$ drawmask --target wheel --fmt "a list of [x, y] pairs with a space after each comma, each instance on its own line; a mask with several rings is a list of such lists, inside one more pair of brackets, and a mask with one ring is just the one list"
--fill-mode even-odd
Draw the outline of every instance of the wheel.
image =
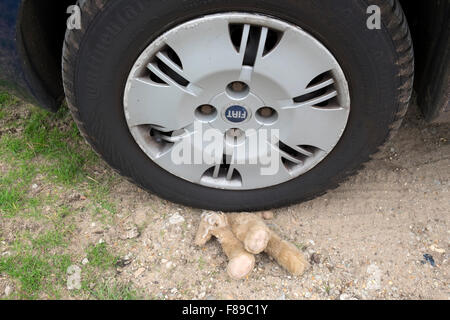
[[[398, 1], [380, 0], [363, 1], [301, 0], [231, 0], [165, 1], [88, 0], [80, 2], [82, 13], [82, 30], [67, 31], [64, 47], [63, 70], [65, 91], [70, 109], [84, 137], [113, 168], [145, 189], [171, 201], [199, 208], [227, 211], [251, 211], [278, 207], [309, 199], [335, 187], [344, 179], [357, 171], [399, 127], [408, 105], [411, 94], [414, 69], [413, 50], [408, 26]], [[366, 9], [372, 4], [381, 6], [382, 29], [368, 30]]]

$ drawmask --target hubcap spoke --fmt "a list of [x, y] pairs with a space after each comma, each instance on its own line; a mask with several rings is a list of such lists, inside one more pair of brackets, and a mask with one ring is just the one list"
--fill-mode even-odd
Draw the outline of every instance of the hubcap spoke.
[[[174, 144], [170, 148], [154, 157], [154, 161], [174, 174], [182, 177], [196, 183], [201, 183], [202, 177], [206, 171], [222, 160], [222, 154], [223, 144], [216, 145], [222, 141], [204, 142], [201, 134], [207, 127], [197, 123], [197, 125], [192, 125], [185, 129], [184, 132], [177, 137], [166, 139], [169, 141], [174, 141]], [[210, 148], [207, 150], [201, 147], [208, 144], [212, 145], [216, 142], [215, 148]], [[200, 133], [197, 137], [195, 130], [199, 130]], [[220, 150], [217, 154], [213, 154], [214, 150]]]
[[289, 130], [283, 130], [280, 132], [281, 140], [292, 148], [304, 145], [316, 147], [328, 153], [333, 149], [341, 136], [346, 126], [348, 115], [348, 109], [338, 107], [332, 108], [324, 108], [308, 106], [294, 109], [289, 109], [290, 112], [286, 114], [284, 122]]
[[168, 171], [176, 175], [184, 178], [195, 183], [200, 183], [201, 179], [204, 174], [211, 166], [205, 163], [196, 164], [188, 163], [174, 163], [173, 161], [171, 152], [166, 152], [159, 157], [154, 160], [157, 164], [163, 167]]
[[254, 72], [275, 80], [284, 91], [288, 99], [293, 98], [306, 93], [308, 84], [315, 78], [324, 72], [332, 70], [336, 67], [336, 63], [323, 46], [314, 39], [301, 33], [289, 29], [284, 32], [278, 45], [264, 57], [258, 56], [255, 63]]
[[[286, 169], [282, 164], [279, 155], [276, 150], [277, 149], [272, 149], [273, 155], [273, 161], [269, 164], [262, 164], [260, 161], [256, 164], [234, 164], [233, 169], [237, 171], [240, 175], [242, 180], [242, 184], [241, 188], [246, 189], [252, 189], [259, 188], [263, 185], [273, 185], [281, 183], [291, 179], [292, 177]], [[270, 167], [272, 163], [273, 167]], [[278, 163], [280, 165], [275, 165]]]
[[164, 85], [155, 83], [148, 79], [140, 78], [130, 80], [127, 86], [127, 95], [128, 99], [125, 102], [125, 112], [129, 126], [148, 125], [156, 125], [169, 130], [177, 130], [184, 127], [193, 122], [193, 110], [187, 106], [191, 105], [195, 106], [196, 96], [177, 85]]
[[166, 39], [166, 43], [178, 54], [183, 65], [184, 74], [189, 81], [196, 83], [213, 75], [225, 72], [239, 75], [241, 71], [242, 67], [243, 52], [237, 52], [230, 38], [229, 23], [227, 19], [210, 19], [206, 18], [201, 24], [189, 25], [179, 28], [171, 37]]

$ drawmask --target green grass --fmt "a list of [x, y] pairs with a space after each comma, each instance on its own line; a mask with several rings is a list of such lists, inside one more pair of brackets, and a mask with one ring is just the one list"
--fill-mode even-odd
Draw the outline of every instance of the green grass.
[[66, 246], [67, 242], [64, 238], [64, 233], [58, 230], [52, 230], [43, 234], [32, 240], [32, 244], [34, 248], [39, 248], [42, 250], [47, 250], [55, 248], [60, 247]]
[[43, 175], [47, 181], [65, 186], [74, 186], [82, 184], [88, 184], [88, 191], [92, 196], [97, 206], [106, 210], [112, 215], [116, 212], [114, 204], [108, 201], [109, 187], [116, 179], [115, 175], [105, 177], [105, 181], [97, 181], [89, 176], [89, 168], [99, 163], [99, 158], [84, 142], [80, 136], [78, 130], [67, 109], [63, 107], [55, 114], [30, 106], [27, 110], [20, 105], [18, 100], [9, 94], [0, 92], [1, 120], [0, 124], [3, 129], [0, 139], [0, 161], [14, 168], [5, 175], [0, 176], [0, 216], [12, 217], [19, 213], [36, 211], [36, 200], [28, 196], [33, 179], [39, 174]]
[[59, 295], [60, 288], [65, 284], [66, 276], [65, 274], [67, 269], [72, 263], [71, 256], [66, 254], [54, 255], [39, 255], [28, 252], [9, 257], [0, 259], [0, 273], [4, 273], [19, 282], [19, 286], [17, 294], [17, 298], [28, 299], [36, 299], [42, 293], [52, 297]]
[[6, 107], [10, 106], [18, 102], [19, 100], [15, 97], [5, 92], [0, 92], [0, 110], [1, 110]]
[[90, 245], [87, 250], [87, 256], [90, 265], [105, 270], [114, 267], [119, 259], [119, 257], [115, 256], [109, 252], [106, 243], [100, 243], [96, 245]]
[[45, 260], [38, 256], [27, 253], [28, 254], [18, 255], [0, 260], [0, 272], [8, 274], [9, 276], [18, 280], [21, 284], [20, 295], [26, 298], [36, 298], [36, 294], [42, 290], [44, 279], [50, 276], [52, 268], [48, 261]]
[[[2, 136], [0, 154], [5, 154], [12, 155], [16, 160], [29, 161], [37, 157], [42, 157], [52, 162], [52, 164], [42, 168], [42, 171], [46, 173], [57, 182], [68, 184], [79, 182], [84, 173], [84, 165], [89, 161], [95, 159], [95, 155], [89, 150], [80, 154], [80, 145], [82, 142], [75, 125], [70, 120], [67, 109], [63, 108], [57, 114], [53, 114], [40, 110], [34, 110], [26, 121], [23, 130], [23, 134], [19, 136], [9, 135]], [[62, 128], [55, 125], [60, 120], [64, 125]]]
[[[108, 196], [111, 190], [111, 186], [114, 184], [117, 179], [116, 175], [112, 175], [106, 177], [101, 183], [97, 181], [90, 177], [88, 177], [89, 181], [89, 197], [96, 202], [96, 207], [95, 209], [96, 213], [101, 215], [104, 222], [109, 222], [110, 215], [113, 215], [117, 213], [117, 208], [115, 203], [111, 201], [108, 201]], [[102, 209], [110, 214], [109, 216], [105, 216], [102, 211]]]
[[93, 290], [89, 290], [92, 296], [99, 300], [137, 300], [141, 299], [141, 295], [133, 288], [131, 284], [127, 284], [111, 283], [102, 282], [97, 284]]
[[[45, 296], [56, 299], [61, 296], [61, 290], [66, 286], [67, 270], [73, 263], [74, 257], [67, 253], [54, 253], [51, 249], [64, 249], [67, 244], [67, 240], [63, 232], [56, 230], [51, 230], [33, 238], [27, 233], [20, 235], [13, 245], [14, 256], [0, 258], [0, 274], [5, 274], [16, 280], [19, 285], [18, 291], [15, 298], [28, 299], [36, 299]], [[113, 281], [106, 282], [99, 279], [99, 274], [102, 274], [109, 269], [113, 269], [118, 260], [108, 249], [105, 243], [89, 246], [86, 251], [90, 264], [83, 266], [82, 275], [84, 279], [81, 290], [74, 293], [83, 297], [90, 297], [103, 300], [135, 300], [141, 296], [128, 284], [120, 284]], [[96, 283], [92, 290], [90, 283]]]
[[[78, 214], [86, 211], [107, 224], [112, 222], [112, 217], [117, 211], [116, 201], [110, 197], [111, 187], [118, 181], [117, 175], [110, 171], [105, 174], [105, 167], [96, 155], [81, 137], [67, 109], [63, 107], [58, 113], [54, 114], [23, 103], [12, 95], [0, 91], [0, 221], [9, 219], [18, 231], [14, 231], [14, 241], [7, 247], [12, 255], [0, 257], [0, 275], [5, 276], [14, 283], [15, 291], [11, 299], [30, 299], [47, 298], [58, 299], [62, 297], [87, 298], [111, 300], [131, 300], [139, 298], [139, 294], [128, 284], [119, 283], [109, 277], [115, 274], [115, 266], [118, 260], [105, 243], [80, 248], [85, 251], [83, 257], [69, 251], [72, 235], [76, 230], [75, 222]], [[66, 287], [68, 267], [85, 257], [89, 258], [89, 264], [82, 266], [82, 289], [69, 292]], [[83, 194], [87, 199], [80, 207], [74, 208], [66, 196], [75, 192]], [[22, 228], [21, 223], [29, 220], [32, 225], [40, 225], [37, 229]], [[0, 239], [4, 238], [4, 230], [0, 230]], [[39, 187], [47, 187], [43, 192]], [[32, 188], [35, 183], [39, 188]]]
[[[18, 282], [18, 290], [15, 298], [26, 299], [37, 299], [43, 296], [58, 299], [66, 286], [67, 270], [79, 257], [75, 257], [66, 252], [70, 236], [67, 232], [70, 227], [61, 225], [35, 236], [27, 231], [18, 235], [11, 249], [14, 254], [8, 257], [0, 257], [0, 274], [5, 274]], [[133, 300], [138, 298], [137, 292], [133, 290], [131, 286], [112, 282], [102, 282], [101, 277], [107, 270], [113, 270], [119, 258], [112, 254], [105, 243], [90, 245], [86, 250], [86, 255], [90, 262], [82, 270], [83, 283], [82, 288], [79, 292], [75, 291], [75, 296], [90, 297], [97, 299], [102, 299], [112, 300], [116, 299], [125, 300]], [[95, 288], [91, 289], [90, 283], [96, 283]]]
[[7, 216], [12, 216], [18, 211], [24, 210], [26, 208], [35, 208], [38, 203], [37, 199], [29, 198], [27, 197], [27, 193], [33, 178], [35, 177], [36, 169], [33, 165], [20, 162], [15, 164], [17, 166], [5, 175], [0, 177], [0, 213]]
[[120, 283], [113, 279], [102, 280], [98, 278], [98, 274], [103, 274], [106, 278], [115, 270], [119, 257], [111, 253], [111, 251], [106, 243], [100, 243], [98, 244], [89, 246], [86, 251], [86, 255], [89, 262], [87, 265], [83, 266], [84, 277], [82, 283], [82, 291], [91, 298], [101, 300], [134, 300], [141, 299], [141, 294], [133, 288], [130, 283]]
[[11, 247], [12, 255], [5, 257], [0, 257], [0, 274], [6, 274], [17, 281], [19, 285], [17, 298], [30, 299], [39, 298], [39, 294], [46, 294], [47, 296], [54, 297], [59, 294], [59, 289], [64, 286], [66, 278], [66, 270], [72, 263], [72, 258], [69, 254], [61, 252], [60, 248], [65, 248], [67, 244], [65, 229], [55, 229], [57, 228], [35, 235], [28, 231], [17, 234], [14, 242]]
[[[12, 117], [4, 126], [12, 128], [20, 128], [20, 134], [8, 133], [2, 135], [0, 142], [0, 156], [11, 161], [29, 161], [39, 157], [49, 161], [49, 165], [44, 167], [43, 171], [53, 177], [57, 182], [61, 182], [67, 184], [72, 184], [78, 182], [86, 176], [85, 165], [89, 163], [94, 163], [99, 158], [84, 143], [75, 124], [72, 120], [67, 108], [63, 107], [56, 113], [51, 113], [34, 107], [30, 107], [30, 112], [20, 116]], [[7, 118], [7, 114], [13, 114], [18, 100], [5, 93], [0, 93], [0, 102], [3, 119]]]

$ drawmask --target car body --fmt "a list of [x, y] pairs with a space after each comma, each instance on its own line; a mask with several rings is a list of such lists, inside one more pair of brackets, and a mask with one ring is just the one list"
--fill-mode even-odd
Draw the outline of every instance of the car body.
[[[47, 0], [0, 0], [0, 85], [13, 91], [21, 97], [47, 110], [57, 111], [64, 98], [64, 92], [61, 73], [62, 46], [66, 27], [67, 8], [74, 3], [70, 0], [55, 1]], [[450, 52], [449, 15], [450, 5], [448, 1], [401, 1], [403, 6], [411, 29], [415, 47], [416, 71], [415, 88], [417, 92], [419, 104], [427, 120], [435, 122], [445, 122], [450, 121], [450, 107], [449, 103], [450, 91]]]
[[[0, 85], [12, 91], [19, 96], [41, 107], [51, 111], [57, 111], [64, 98], [61, 73], [61, 53], [65, 30], [65, 21], [66, 17], [64, 13], [68, 5], [49, 1], [35, 1], [1, 0], [0, 8]], [[57, 39], [48, 37], [48, 30], [52, 29], [53, 23], [61, 27], [54, 30], [58, 34]], [[47, 19], [50, 15], [53, 19]]]

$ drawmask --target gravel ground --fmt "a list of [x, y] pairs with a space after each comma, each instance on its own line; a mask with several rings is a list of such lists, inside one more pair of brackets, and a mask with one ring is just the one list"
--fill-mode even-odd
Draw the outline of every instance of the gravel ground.
[[[133, 262], [121, 271], [120, 275], [157, 298], [240, 299], [444, 299], [450, 298], [448, 253], [450, 242], [450, 199], [449, 188], [450, 166], [449, 125], [434, 126], [425, 124], [412, 112], [396, 137], [359, 174], [343, 184], [337, 189], [317, 199], [287, 208], [276, 210], [271, 226], [285, 238], [295, 243], [311, 258], [312, 266], [303, 277], [291, 277], [266, 256], [257, 256], [257, 265], [252, 275], [245, 281], [230, 281], [224, 272], [226, 261], [217, 242], [213, 242], [201, 251], [192, 244], [201, 211], [176, 206], [149, 196], [128, 183], [121, 184], [117, 189], [117, 196], [121, 197], [124, 210], [130, 206], [136, 208], [125, 221], [142, 229], [141, 236], [127, 244]], [[423, 254], [430, 254], [434, 259], [435, 267], [425, 260]], [[177, 223], [172, 223], [178, 215], [184, 218]], [[117, 237], [110, 228], [110, 241]]]
[[[124, 282], [130, 282], [148, 297], [158, 299], [397, 299], [450, 299], [448, 254], [450, 249], [450, 197], [449, 190], [450, 164], [449, 125], [430, 125], [422, 121], [415, 108], [411, 108], [406, 120], [396, 137], [383, 148], [361, 172], [325, 195], [311, 201], [274, 211], [275, 217], [270, 223], [270, 227], [302, 249], [311, 261], [311, 268], [301, 277], [291, 276], [265, 255], [258, 255], [254, 272], [245, 281], [231, 281], [225, 273], [226, 260], [217, 241], [211, 241], [203, 250], [194, 246], [193, 241], [202, 211], [176, 205], [150, 195], [121, 178], [110, 193], [117, 206], [117, 214], [105, 222], [85, 210], [80, 210], [88, 199], [76, 195], [70, 199], [71, 207], [79, 212], [75, 219], [76, 228], [67, 251], [77, 255], [81, 266], [86, 263], [84, 249], [91, 243], [106, 242], [123, 257], [118, 268], [107, 275]], [[6, 226], [14, 232], [13, 221]], [[430, 255], [434, 261], [424, 259], [424, 254]]]

